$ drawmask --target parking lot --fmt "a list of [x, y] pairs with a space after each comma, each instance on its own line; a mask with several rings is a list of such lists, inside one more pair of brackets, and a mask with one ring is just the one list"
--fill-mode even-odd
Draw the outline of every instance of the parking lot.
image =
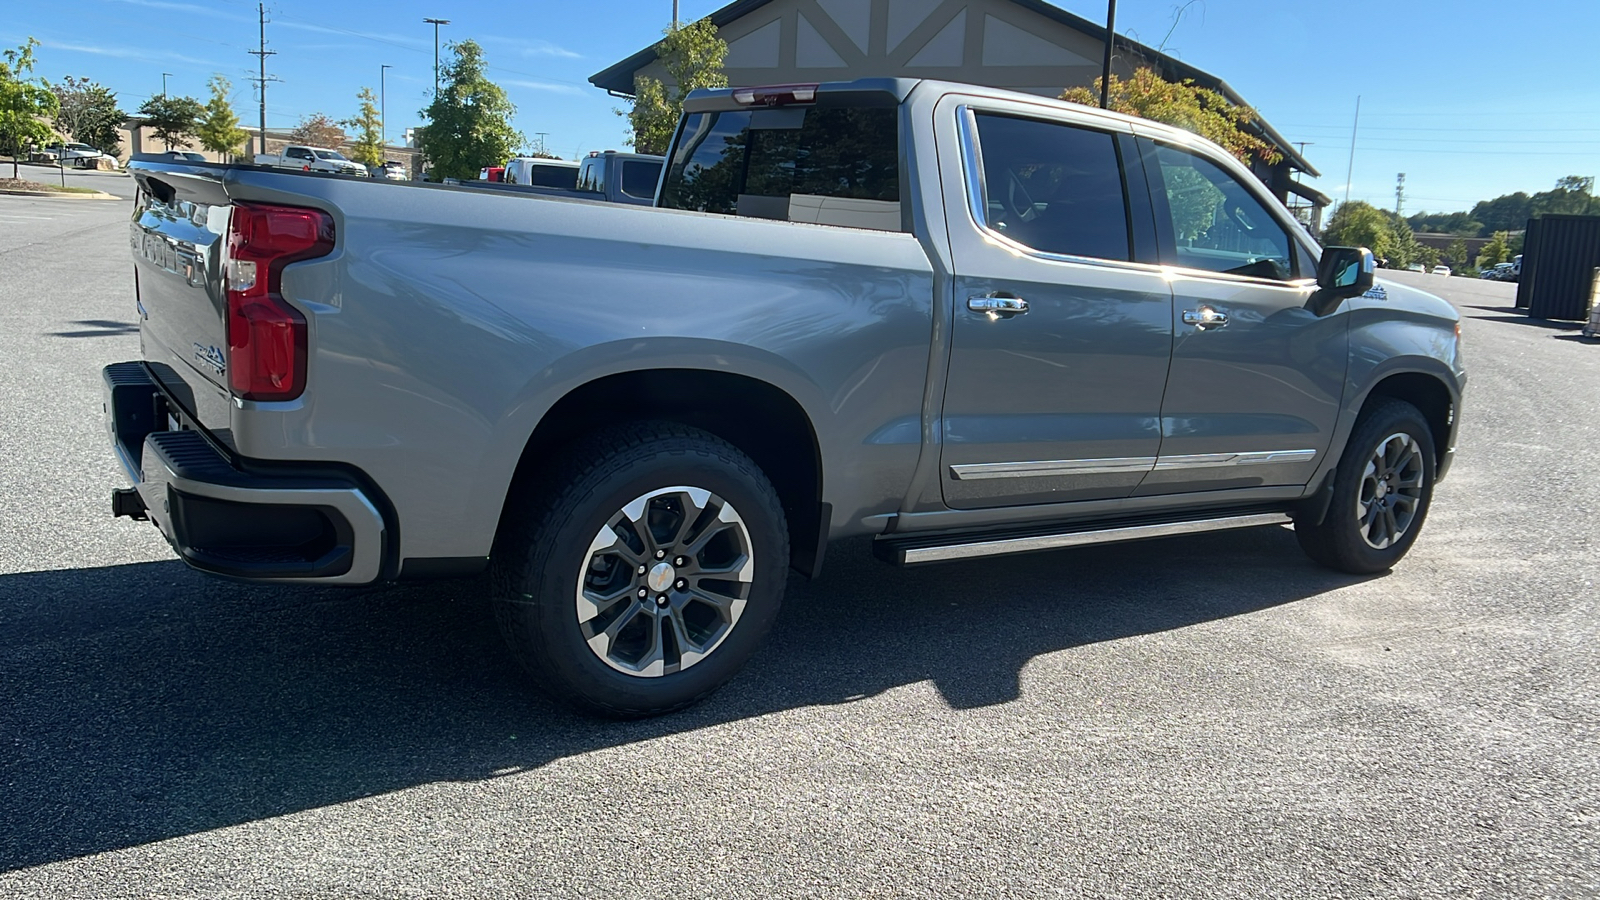
[[139, 356], [125, 203], [0, 197], [0, 724], [0, 897], [527, 896], [1511, 897], [1595, 897], [1600, 884], [1600, 346], [1510, 310], [1516, 285], [1391, 272], [1393, 278], [1438, 292], [1462, 310], [1470, 379], [1458, 460], [1411, 555], [1391, 574], [1362, 580], [1315, 567], [1282, 527], [903, 570], [877, 563], [861, 541], [834, 546], [821, 580], [794, 580], [772, 641], [727, 689], [690, 711], [647, 722], [605, 723], [562, 713], [528, 690], [495, 634], [481, 582], [451, 582], [346, 590], [243, 586], [190, 573], [148, 524], [111, 519], [107, 494], [120, 483], [100, 418], [99, 367]]

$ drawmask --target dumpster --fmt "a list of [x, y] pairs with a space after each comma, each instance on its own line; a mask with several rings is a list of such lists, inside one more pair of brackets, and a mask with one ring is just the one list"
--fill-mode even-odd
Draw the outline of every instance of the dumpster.
[[1600, 263], [1600, 216], [1544, 215], [1531, 220], [1526, 233], [1521, 278], [1518, 288], [1516, 305], [1527, 309], [1529, 315], [1534, 318], [1582, 321], [1588, 317], [1594, 270]]

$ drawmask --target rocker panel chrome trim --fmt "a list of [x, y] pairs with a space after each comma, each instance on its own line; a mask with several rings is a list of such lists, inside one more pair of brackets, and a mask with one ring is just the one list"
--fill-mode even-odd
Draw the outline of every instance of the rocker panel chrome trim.
[[975, 541], [928, 547], [912, 547], [894, 550], [895, 561], [902, 565], [909, 565], [1101, 544], [1107, 544], [1213, 531], [1268, 525], [1285, 525], [1293, 521], [1286, 512], [1273, 512], [1160, 524], [1150, 524], [1059, 534]]

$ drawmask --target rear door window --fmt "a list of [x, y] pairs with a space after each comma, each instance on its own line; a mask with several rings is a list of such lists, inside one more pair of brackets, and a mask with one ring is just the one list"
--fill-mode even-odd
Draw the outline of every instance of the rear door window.
[[986, 225], [1003, 235], [1033, 249], [1055, 254], [1123, 261], [1131, 260], [1128, 206], [1114, 135], [1059, 123], [979, 113], [976, 117], [982, 163]]
[[661, 163], [649, 160], [622, 160], [621, 191], [624, 195], [639, 199], [654, 199], [661, 172]]
[[661, 207], [771, 219], [895, 231], [903, 229], [900, 200], [898, 113], [894, 108], [789, 107], [781, 108], [693, 113], [686, 118], [661, 191]]

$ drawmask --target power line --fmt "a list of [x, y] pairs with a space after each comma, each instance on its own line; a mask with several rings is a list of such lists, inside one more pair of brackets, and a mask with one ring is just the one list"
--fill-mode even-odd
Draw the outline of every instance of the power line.
[[276, 55], [276, 51], [266, 50], [265, 33], [266, 21], [264, 3], [258, 3], [259, 46], [257, 50], [245, 51], [250, 54], [258, 56], [260, 67], [258, 77], [250, 79], [257, 84], [259, 96], [259, 152], [263, 155], [267, 153], [266, 140], [266, 90], [269, 82], [282, 81], [275, 76], [270, 77], [266, 75], [265, 64], [268, 56]]

